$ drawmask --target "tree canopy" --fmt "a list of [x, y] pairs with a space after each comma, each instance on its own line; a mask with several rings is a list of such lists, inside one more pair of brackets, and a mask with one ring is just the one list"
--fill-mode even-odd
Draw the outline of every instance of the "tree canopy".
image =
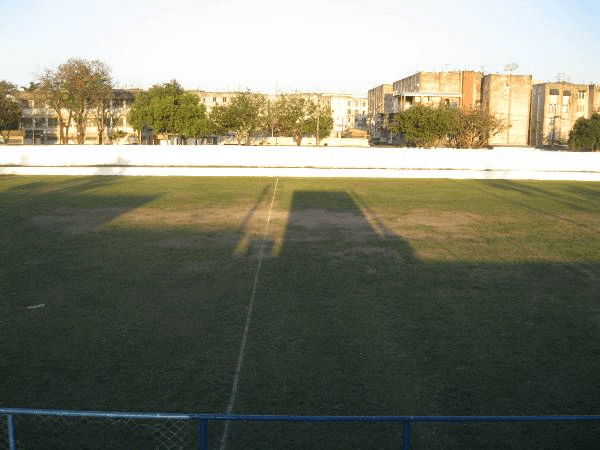
[[301, 145], [303, 137], [313, 135], [317, 137], [317, 144], [320, 137], [327, 137], [333, 129], [333, 120], [330, 106], [324, 107], [306, 98], [299, 96], [289, 95], [291, 96], [281, 96], [274, 105], [276, 127], [281, 133], [292, 136], [297, 145]]
[[210, 115], [210, 119], [216, 133], [222, 134], [230, 132], [235, 133], [237, 141], [246, 145], [250, 145], [255, 136], [269, 128], [268, 120], [269, 112], [267, 99], [265, 95], [246, 91], [248, 92], [239, 92], [231, 99], [227, 105], [218, 105], [213, 108]]
[[89, 114], [98, 107], [98, 102], [106, 101], [112, 97], [113, 84], [109, 67], [103, 62], [96, 60], [91, 61], [77, 58], [71, 58], [65, 63], [60, 65], [56, 71], [48, 69], [38, 76], [38, 83], [40, 95], [57, 114], [60, 125], [60, 135], [61, 143], [65, 142], [63, 131], [66, 127], [67, 143], [71, 120], [74, 120], [77, 130], [77, 144], [83, 144], [85, 140], [85, 135]]
[[575, 122], [573, 129], [570, 133], [569, 142], [569, 148], [576, 150], [580, 149], [594, 151], [600, 149], [600, 113], [593, 113], [590, 119], [580, 118]]
[[421, 105], [415, 105], [406, 110], [401, 112], [396, 115], [390, 127], [393, 133], [402, 133], [404, 141], [408, 146], [429, 147], [481, 148], [488, 145], [489, 139], [504, 128], [504, 123], [489, 113], [476, 109], [445, 107], [441, 106], [437, 108]]
[[210, 133], [210, 129], [206, 114], [204, 105], [199, 104], [199, 98], [193, 93], [187, 92], [173, 79], [171, 82], [154, 86], [146, 92], [141, 92], [136, 98], [128, 116], [128, 120], [132, 127], [140, 132], [146, 126], [159, 133], [163, 133], [168, 136], [194, 137], [202, 137]]
[[5, 144], [8, 142], [9, 131], [17, 129], [19, 120], [21, 113], [21, 109], [19, 104], [16, 100], [14, 96], [17, 89], [15, 85], [6, 81], [0, 81], [0, 132], [2, 136]]

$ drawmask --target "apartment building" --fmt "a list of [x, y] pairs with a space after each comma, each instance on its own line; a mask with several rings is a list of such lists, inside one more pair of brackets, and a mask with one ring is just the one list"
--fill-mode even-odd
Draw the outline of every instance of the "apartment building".
[[393, 109], [393, 84], [383, 84], [368, 91], [368, 117], [367, 121], [369, 134], [372, 142], [377, 143], [384, 142], [388, 142], [390, 138], [390, 133], [388, 129], [388, 119]]
[[332, 109], [333, 125], [332, 137], [343, 137], [344, 133], [350, 129], [367, 130], [368, 99], [361, 97], [354, 97], [348, 94], [323, 93], [320, 97], [327, 102]]
[[593, 113], [598, 111], [600, 107], [600, 86], [584, 84], [576, 84], [568, 82], [556, 82], [552, 83], [541, 83], [533, 85], [530, 120], [530, 144], [537, 147], [559, 147], [567, 145], [570, 132], [578, 118], [590, 118]]
[[474, 107], [478, 106], [481, 100], [481, 81], [484, 73], [471, 71], [450, 71], [448, 72], [420, 72], [393, 82], [393, 113], [397, 113], [409, 108], [415, 104], [427, 106]]
[[490, 138], [489, 144], [501, 146], [527, 146], [529, 142], [529, 122], [532, 88], [532, 75], [515, 75], [510, 74], [489, 74], [484, 76], [482, 81], [481, 104], [482, 111], [489, 113], [502, 120], [505, 125], [505, 129]]
[[207, 116], [215, 106], [226, 106], [230, 103], [232, 99], [236, 94], [236, 92], [226, 91], [227, 92], [219, 91], [192, 91], [197, 95], [199, 99], [199, 103], [204, 105], [206, 109]]
[[[60, 127], [58, 115], [54, 109], [50, 108], [42, 98], [35, 92], [19, 92], [17, 96], [21, 105], [22, 113], [19, 127], [22, 132], [22, 143], [30, 145], [43, 144], [58, 144], [60, 140]], [[137, 142], [138, 133], [127, 123], [127, 113], [134, 101], [139, 90], [132, 90], [114, 89], [110, 110], [105, 119], [105, 134], [118, 130], [125, 132], [125, 136], [119, 139], [119, 142], [126, 143]], [[85, 144], [97, 144], [99, 140], [96, 116], [90, 116], [86, 125]], [[77, 132], [75, 124], [71, 123], [68, 130], [64, 129], [66, 143], [76, 142]]]
[[440, 106], [483, 110], [492, 114], [504, 121], [507, 126], [505, 130], [490, 140], [490, 145], [520, 146], [529, 145], [529, 118], [531, 101], [532, 83], [532, 75], [492, 74], [483, 75], [483, 72], [471, 71], [449, 71], [447, 72], [419, 72], [396, 81], [392, 85], [392, 100], [391, 111], [387, 112], [379, 106], [382, 100], [378, 100], [389, 85], [383, 85], [370, 90], [369, 115], [372, 124], [371, 137], [383, 137], [382, 142], [393, 143], [391, 136], [385, 136], [385, 122], [393, 119], [394, 115], [416, 105], [435, 107]]

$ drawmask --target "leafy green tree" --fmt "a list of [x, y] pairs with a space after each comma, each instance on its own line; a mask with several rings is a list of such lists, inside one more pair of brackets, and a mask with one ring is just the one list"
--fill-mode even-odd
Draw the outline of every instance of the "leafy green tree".
[[60, 123], [61, 142], [63, 142], [63, 129], [66, 129], [66, 139], [68, 144], [68, 138], [71, 119], [75, 122], [77, 133], [77, 144], [84, 144], [86, 130], [90, 114], [97, 113], [98, 104], [112, 97], [113, 84], [109, 67], [103, 62], [96, 60], [92, 61], [76, 58], [71, 58], [65, 63], [60, 65], [56, 71], [46, 70], [39, 78], [39, 89], [44, 99], [56, 112]]
[[600, 113], [593, 113], [590, 119], [580, 118], [576, 121], [572, 130], [570, 133], [569, 142], [569, 149], [578, 150], [578, 149], [595, 151], [600, 149]]
[[445, 146], [447, 143], [447, 137], [454, 123], [454, 118], [450, 109], [442, 107], [436, 108], [420, 105], [415, 105], [406, 110], [401, 112], [395, 116], [394, 120], [389, 127], [395, 133], [402, 133], [407, 144], [411, 146], [426, 147]]
[[9, 132], [18, 128], [18, 122], [21, 115], [21, 109], [19, 103], [16, 101], [15, 96], [17, 89], [15, 85], [6, 81], [0, 81], [0, 132], [2, 136], [5, 144], [9, 139]]
[[164, 133], [168, 138], [173, 136], [188, 137], [202, 137], [210, 133], [210, 128], [206, 115], [204, 105], [199, 104], [199, 98], [194, 94], [184, 90], [177, 81], [173, 80], [171, 82], [154, 86], [146, 92], [141, 92], [136, 98], [128, 116], [128, 120], [132, 127], [140, 132], [146, 126], [159, 133]]
[[90, 113], [95, 109], [97, 113], [98, 105], [110, 99], [112, 95], [113, 84], [110, 74], [110, 69], [102, 61], [89, 61], [82, 59], [69, 59], [66, 63], [59, 66], [59, 73], [61, 73], [67, 97], [67, 108], [72, 111], [72, 115], [76, 125], [77, 133], [77, 144], [84, 144], [87, 124]]
[[289, 96], [281, 96], [274, 105], [277, 128], [284, 135], [292, 136], [297, 145], [300, 147], [303, 137], [311, 135], [317, 137], [317, 145], [320, 138], [329, 136], [333, 128], [333, 120], [329, 106], [324, 107], [304, 97], [300, 96], [291, 95]]
[[37, 82], [30, 81], [29, 83], [29, 87], [22, 86], [23, 91], [28, 92], [34, 92], [38, 90], [41, 86], [40, 87], [40, 83], [35, 83]]
[[394, 133], [402, 133], [405, 141], [409, 146], [426, 147], [482, 148], [488, 145], [489, 139], [505, 128], [504, 122], [493, 115], [479, 109], [446, 107], [442, 106], [437, 108], [421, 105], [416, 105], [396, 115], [390, 127]]
[[448, 109], [448, 118], [450, 127], [447, 136], [449, 146], [456, 148], [485, 148], [489, 143], [489, 139], [505, 129], [505, 124], [502, 120], [487, 112], [478, 109], [466, 108]]
[[249, 146], [255, 136], [269, 128], [268, 121], [268, 103], [266, 97], [262, 94], [247, 92], [238, 92], [227, 105], [220, 105], [216, 106], [211, 110], [210, 119], [212, 125], [215, 132], [219, 134], [224, 134], [230, 132], [235, 133], [238, 143], [242, 143]]
[[64, 144], [68, 143], [70, 126], [72, 117], [72, 110], [68, 108], [69, 101], [62, 78], [62, 74], [57, 71], [46, 69], [42, 74], [38, 75], [38, 80], [39, 92], [41, 96], [46, 102], [50, 108], [54, 110], [57, 116], [59, 124], [59, 143]]

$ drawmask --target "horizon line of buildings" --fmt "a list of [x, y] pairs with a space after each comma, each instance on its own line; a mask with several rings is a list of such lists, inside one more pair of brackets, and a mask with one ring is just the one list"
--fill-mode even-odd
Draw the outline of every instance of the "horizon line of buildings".
[[572, 83], [568, 81], [546, 82], [534, 82], [532, 75], [502, 74], [485, 74], [481, 72], [464, 70], [439, 72], [419, 72], [389, 84], [383, 84], [369, 90], [368, 97], [369, 106], [368, 123], [372, 143], [389, 144], [401, 144], [401, 137], [390, 132], [389, 125], [396, 115], [415, 105], [458, 107], [476, 109], [492, 114], [503, 121], [507, 127], [489, 140], [490, 146], [527, 146], [545, 148], [561, 148], [567, 145], [569, 134], [578, 118], [589, 119], [593, 113], [600, 111], [600, 85]]
[[[57, 113], [47, 105], [45, 101], [33, 92], [18, 91], [17, 98], [20, 103], [22, 112], [18, 132], [12, 132], [8, 143], [19, 144], [57, 144], [59, 140], [59, 125]], [[265, 95], [269, 101], [275, 101], [279, 95], [299, 95], [325, 106], [331, 107], [334, 126], [330, 137], [341, 138], [353, 133], [348, 130], [361, 130], [366, 137], [367, 123], [367, 98], [354, 97], [350, 94], [320, 93], [294, 93], [290, 94]], [[139, 133], [130, 126], [126, 115], [134, 102], [136, 96], [143, 89], [113, 89], [114, 117], [109, 117], [106, 130], [121, 130], [126, 134], [115, 143], [155, 143], [164, 136], [153, 137], [149, 132]], [[199, 103], [205, 106], [207, 116], [214, 107], [227, 105], [238, 92], [226, 91], [210, 91], [188, 90], [198, 95]], [[97, 144], [99, 140], [98, 135], [98, 130], [95, 117], [90, 117], [87, 124], [85, 139], [85, 144]], [[76, 128], [73, 123], [69, 128], [68, 142], [76, 141]], [[196, 143], [196, 138], [189, 141]]]
[[[273, 102], [281, 95], [298, 95], [331, 107], [334, 126], [331, 137], [359, 136], [368, 135], [371, 144], [402, 144], [400, 135], [393, 135], [388, 127], [396, 115], [415, 105], [475, 108], [494, 115], [506, 124], [506, 128], [490, 139], [489, 146], [527, 146], [549, 148], [560, 148], [566, 145], [575, 121], [581, 117], [589, 119], [594, 112], [600, 111], [600, 85], [572, 83], [568, 81], [546, 82], [534, 82], [532, 75], [504, 74], [491, 74], [470, 70], [433, 72], [420, 71], [389, 84], [383, 84], [370, 89], [366, 98], [341, 93], [291, 93], [263, 94]], [[9, 143], [36, 144], [56, 144], [59, 140], [59, 125], [56, 113], [34, 92], [19, 91], [17, 97], [23, 109], [18, 131], [11, 134]], [[118, 129], [125, 133], [116, 143], [138, 143], [142, 136], [127, 123], [127, 113], [141, 89], [113, 89], [117, 113], [107, 126], [107, 130]], [[227, 105], [238, 92], [226, 91], [189, 90], [198, 96], [200, 104], [205, 105], [207, 116], [214, 106]], [[94, 144], [99, 141], [94, 117], [88, 121], [85, 143]], [[68, 138], [74, 142], [76, 131], [72, 125]]]

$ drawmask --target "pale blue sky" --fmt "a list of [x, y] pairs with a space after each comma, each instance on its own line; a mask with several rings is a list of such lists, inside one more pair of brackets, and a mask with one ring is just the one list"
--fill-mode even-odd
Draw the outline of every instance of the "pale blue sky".
[[600, 2], [596, 0], [455, 0], [451, 1], [435, 0], [404, 1], [400, 0], [160, 0], [62, 0], [54, 3], [43, 0], [0, 0], [0, 78], [24, 86], [46, 67], [55, 68], [70, 57], [97, 59], [107, 62], [118, 85], [145, 87], [175, 79], [188, 89], [226, 90], [346, 92], [366, 97], [369, 88], [397, 80], [418, 70], [473, 69], [502, 73], [503, 65], [514, 62], [520, 65], [515, 73], [530, 74], [538, 81], [554, 81], [560, 72], [575, 82], [600, 82]]

